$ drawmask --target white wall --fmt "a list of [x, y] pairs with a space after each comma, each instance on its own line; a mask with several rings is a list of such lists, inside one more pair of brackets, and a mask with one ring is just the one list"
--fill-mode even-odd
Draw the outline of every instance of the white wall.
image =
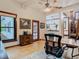
[[[43, 13], [42, 12], [35, 9], [31, 8], [22, 9], [18, 4], [14, 4], [11, 0], [0, 0], [0, 10], [3, 11], [15, 13], [18, 15], [16, 21], [17, 19], [17, 39], [18, 41], [15, 42], [5, 43], [5, 47], [11, 46], [19, 44], [19, 35], [23, 32], [21, 31], [24, 31], [24, 29], [21, 30], [19, 27], [20, 27], [19, 24], [19, 18], [25, 18], [33, 20], [40, 20], [38, 21], [43, 20], [45, 20], [45, 17]], [[32, 29], [28, 30], [28, 31], [32, 33]], [[43, 32], [43, 30], [41, 31], [40, 29], [40, 32]], [[27, 31], [26, 29], [25, 31]], [[41, 38], [41, 35], [40, 36]]]
[[[45, 35], [46, 31], [46, 26], [45, 24], [45, 29], [40, 29], [40, 39], [45, 39], [44, 33]], [[46, 16], [45, 18], [40, 20], [40, 22], [47, 24], [46, 23]]]

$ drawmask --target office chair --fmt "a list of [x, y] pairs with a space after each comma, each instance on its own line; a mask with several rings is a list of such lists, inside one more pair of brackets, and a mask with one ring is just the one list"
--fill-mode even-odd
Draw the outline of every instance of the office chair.
[[[57, 58], [61, 58], [63, 54], [64, 50], [66, 47], [66, 46], [65, 44], [62, 48], [61, 44], [61, 40], [62, 36], [54, 34], [45, 34], [45, 40], [46, 38], [45, 43], [45, 51], [47, 55], [50, 54], [56, 57]], [[56, 44], [58, 45], [55, 45]]]

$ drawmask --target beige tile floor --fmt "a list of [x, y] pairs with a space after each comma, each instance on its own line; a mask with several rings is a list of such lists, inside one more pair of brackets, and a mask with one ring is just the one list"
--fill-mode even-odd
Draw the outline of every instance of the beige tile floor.
[[[8, 48], [6, 50], [8, 54], [9, 58], [9, 59], [38, 59], [39, 56], [39, 59], [45, 59], [46, 56], [44, 52], [44, 44], [46, 43], [43, 41], [38, 41], [36, 42], [35, 42], [32, 44], [24, 46], [19, 46]], [[65, 59], [71, 58], [71, 51], [73, 50], [69, 49], [66, 51], [65, 50], [64, 56], [68, 56], [69, 57]], [[75, 57], [74, 59], [79, 59], [79, 57]], [[77, 49], [76, 48], [75, 53], [77, 53]], [[63, 38], [66, 39], [68, 38]], [[68, 41], [70, 40], [65, 40]], [[42, 51], [43, 51], [43, 52], [39, 52]], [[43, 55], [43, 56], [42, 57], [42, 55]], [[28, 57], [29, 55], [29, 58]], [[38, 57], [37, 58], [37, 56], [38, 56]]]

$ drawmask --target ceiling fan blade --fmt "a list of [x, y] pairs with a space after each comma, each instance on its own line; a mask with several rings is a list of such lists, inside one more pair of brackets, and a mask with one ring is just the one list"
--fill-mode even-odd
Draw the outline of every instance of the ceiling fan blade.
[[52, 7], [55, 8], [60, 9], [64, 7]]

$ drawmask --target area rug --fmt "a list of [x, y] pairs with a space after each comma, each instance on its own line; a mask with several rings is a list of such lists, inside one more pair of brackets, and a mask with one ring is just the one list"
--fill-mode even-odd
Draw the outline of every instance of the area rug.
[[30, 55], [26, 56], [27, 57], [22, 59], [65, 59], [63, 58], [55, 58], [54, 56], [50, 55], [46, 55], [45, 51], [43, 50], [41, 51], [35, 52]]

